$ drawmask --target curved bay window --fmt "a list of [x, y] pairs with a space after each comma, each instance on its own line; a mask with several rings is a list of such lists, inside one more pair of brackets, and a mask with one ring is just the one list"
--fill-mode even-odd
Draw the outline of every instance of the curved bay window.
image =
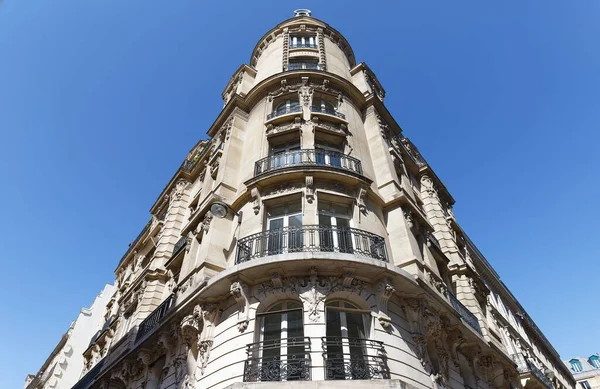
[[389, 378], [383, 343], [368, 339], [369, 324], [368, 320], [370, 316], [368, 311], [361, 310], [352, 304], [344, 301], [334, 301], [326, 303], [326, 335], [323, 339], [323, 347], [325, 363], [325, 378], [331, 380], [362, 379]]
[[303, 323], [303, 312], [301, 303], [293, 301], [287, 301], [275, 305], [266, 312], [261, 314], [257, 314], [257, 321], [259, 342], [248, 345], [248, 359], [245, 366], [244, 381], [285, 381], [310, 379], [310, 344], [309, 340], [304, 338]]

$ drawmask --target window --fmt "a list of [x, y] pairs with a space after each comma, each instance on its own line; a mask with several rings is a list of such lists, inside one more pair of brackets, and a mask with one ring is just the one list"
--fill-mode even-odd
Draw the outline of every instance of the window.
[[319, 201], [318, 207], [319, 217], [319, 225], [322, 229], [319, 235], [320, 241], [320, 247], [322, 251], [338, 251], [344, 253], [353, 253], [353, 246], [350, 225], [350, 221], [351, 215], [349, 206], [323, 201]]
[[583, 370], [582, 367], [581, 362], [576, 359], [572, 359], [571, 361], [570, 359], [571, 369], [575, 372], [580, 372]]
[[300, 112], [301, 108], [299, 101], [295, 100], [285, 100], [276, 107], [275, 111], [274, 111], [276, 115], [274, 116], [278, 116], [289, 113]]
[[368, 327], [367, 316], [364, 311], [358, 309], [352, 304], [342, 301], [335, 301], [326, 303], [326, 379], [359, 379], [363, 378], [364, 373], [369, 370], [367, 355], [367, 335]]
[[581, 388], [584, 389], [591, 389], [591, 387], [588, 381], [582, 381], [581, 383], [580, 381]]
[[298, 165], [301, 161], [301, 156], [299, 139], [288, 143], [272, 147], [271, 152], [271, 156], [270, 161], [272, 165], [268, 167], [271, 169], [279, 168], [292, 165]]
[[269, 231], [267, 241], [267, 255], [271, 255], [280, 254], [286, 252], [294, 252], [301, 251], [303, 246], [302, 222], [301, 203], [298, 201], [270, 208], [267, 215], [267, 227]]
[[303, 316], [302, 305], [298, 302], [290, 301], [276, 304], [265, 313], [257, 315], [260, 325], [259, 341], [261, 345], [258, 349], [260, 364], [260, 381], [296, 380], [303, 379], [307, 369], [303, 325]]
[[319, 67], [318, 61], [316, 59], [308, 58], [298, 58], [289, 61], [288, 70], [295, 70], [304, 69], [317, 70], [321, 69]]
[[302, 47], [316, 48], [316, 38], [313, 36], [291, 36], [291, 43], [290, 48], [304, 48]]
[[327, 142], [321, 141], [316, 141], [315, 148], [315, 159], [317, 164], [332, 166], [337, 167], [342, 167], [341, 152], [341, 148], [338, 146]]
[[589, 358], [589, 362], [592, 366], [596, 368], [600, 368], [600, 356], [596, 355], [594, 355]]

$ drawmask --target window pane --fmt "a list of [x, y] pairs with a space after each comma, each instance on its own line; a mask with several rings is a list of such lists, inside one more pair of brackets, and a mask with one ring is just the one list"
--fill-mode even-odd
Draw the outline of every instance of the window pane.
[[302, 214], [298, 214], [289, 217], [288, 224], [289, 228], [288, 233], [288, 249], [292, 252], [297, 251], [301, 251], [303, 246], [303, 233], [301, 229], [302, 223]]
[[319, 215], [319, 225], [321, 228], [319, 231], [319, 235], [320, 251], [334, 251], [333, 232], [331, 228], [331, 217], [327, 215]]
[[288, 214], [298, 213], [301, 212], [301, 203], [299, 202], [296, 202], [288, 204]]

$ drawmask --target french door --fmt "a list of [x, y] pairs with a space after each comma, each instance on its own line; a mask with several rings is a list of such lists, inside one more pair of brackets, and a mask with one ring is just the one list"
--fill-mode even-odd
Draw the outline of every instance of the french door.
[[326, 202], [319, 203], [319, 217], [320, 235], [319, 233], [321, 251], [333, 251], [345, 253], [353, 253], [354, 251], [351, 229], [350, 228], [350, 211], [349, 207]]
[[368, 358], [366, 347], [368, 324], [366, 320], [367, 315], [353, 305], [347, 302], [337, 301], [326, 303], [326, 355], [327, 359], [326, 370], [326, 379], [364, 379], [365, 371], [368, 370]]
[[260, 344], [259, 353], [261, 381], [274, 381], [297, 380], [302, 379], [306, 361], [303, 325], [303, 313], [301, 304], [296, 302], [283, 302], [274, 306], [266, 313], [260, 316]]
[[269, 168], [273, 169], [296, 165], [300, 163], [301, 161], [300, 145], [299, 142], [293, 142], [287, 144], [272, 148], [271, 153], [271, 165]]
[[267, 227], [269, 232], [267, 235], [267, 254], [270, 255], [301, 251], [303, 246], [302, 219], [301, 206], [300, 202], [287, 204], [270, 209], [268, 214]]

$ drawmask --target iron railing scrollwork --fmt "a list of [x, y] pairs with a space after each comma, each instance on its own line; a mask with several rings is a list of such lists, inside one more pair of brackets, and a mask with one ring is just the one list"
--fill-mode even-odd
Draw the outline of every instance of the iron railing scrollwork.
[[553, 385], [551, 381], [531, 360], [527, 358], [521, 353], [511, 355], [511, 357], [516, 364], [519, 373], [530, 373], [532, 374], [549, 389], [553, 389]]
[[275, 111], [270, 114], [267, 115], [267, 120], [280, 116], [292, 113], [297, 113], [302, 111], [302, 110], [301, 106], [297, 105], [298, 106], [291, 106], [287, 107], [284, 109], [280, 109]]
[[323, 356], [325, 361], [325, 380], [337, 380], [350, 379], [355, 380], [378, 379], [390, 379], [390, 374], [387, 362], [387, 357], [383, 342], [369, 339], [352, 338], [344, 337], [322, 337]]
[[255, 162], [255, 170], [254, 175], [257, 176], [263, 173], [278, 169], [295, 166], [309, 166], [313, 165], [322, 166], [326, 166], [349, 171], [362, 175], [362, 166], [360, 160], [339, 152], [329, 150], [317, 149], [301, 149], [272, 155], [261, 159]]
[[186, 247], [187, 243], [187, 239], [186, 237], [182, 237], [175, 243], [171, 257], [171, 258], [175, 257], [180, 251]]
[[136, 337], [136, 342], [142, 338], [147, 334], [153, 329], [159, 325], [160, 321], [166, 314], [172, 306], [174, 300], [174, 294], [171, 294], [167, 299], [160, 304], [149, 316], [140, 323]]
[[316, 105], [312, 105], [311, 108], [311, 112], [323, 113], [334, 116], [339, 117], [343, 119], [345, 119], [345, 115], [333, 109], [320, 106]]
[[454, 308], [459, 314], [462, 319], [472, 328], [481, 334], [481, 328], [478, 320], [476, 316], [461, 303], [452, 293], [448, 292], [448, 297], [451, 303]]
[[89, 387], [92, 382], [98, 375], [102, 368], [104, 364], [106, 359], [104, 358], [99, 361], [71, 388], [74, 389], [85, 389]]
[[243, 382], [280, 381], [310, 380], [310, 338], [299, 337], [297, 338], [287, 338], [254, 343], [247, 345], [247, 358], [244, 367]]
[[238, 250], [236, 260], [236, 265], [257, 258], [287, 253], [302, 252], [329, 252], [355, 254], [380, 260], [387, 261], [385, 238], [372, 233], [354, 228], [312, 225], [305, 225], [269, 230], [244, 237], [237, 242]]

